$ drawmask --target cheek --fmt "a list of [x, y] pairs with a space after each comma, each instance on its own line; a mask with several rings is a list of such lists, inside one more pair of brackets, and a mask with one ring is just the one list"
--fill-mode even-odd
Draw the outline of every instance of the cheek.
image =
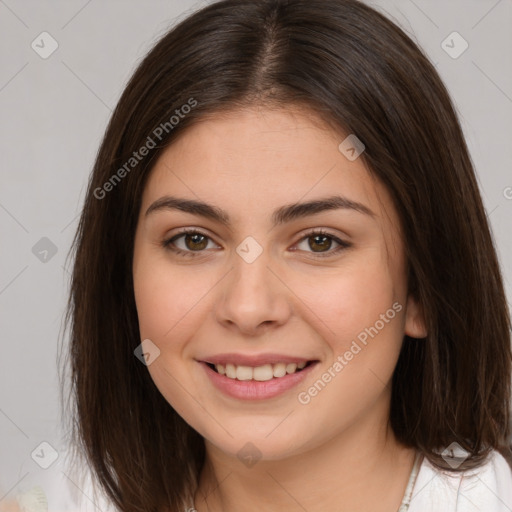
[[[297, 282], [294, 287], [300, 294], [302, 301], [313, 314], [309, 316], [319, 332], [330, 344], [332, 349], [341, 350], [356, 336], [366, 328], [371, 326], [397, 302], [402, 305], [403, 297], [396, 293], [396, 277], [383, 259], [376, 253], [349, 262], [329, 274], [324, 272], [308, 277], [307, 281]], [[400, 339], [400, 321], [387, 323], [386, 327], [395, 323], [397, 338]], [[390, 314], [394, 317], [396, 312], [392, 310]]]
[[140, 330], [141, 338], [160, 339], [172, 327], [179, 315], [179, 303], [176, 299], [175, 294], [176, 286], [171, 287], [165, 286], [165, 279], [156, 280], [154, 271], [143, 269], [134, 276], [134, 288], [136, 305]]
[[344, 289], [338, 292], [339, 301], [331, 307], [330, 314], [333, 318], [334, 329], [336, 336], [332, 347], [335, 359], [341, 356], [342, 369], [339, 373], [340, 377], [332, 388], [339, 390], [342, 395], [344, 389], [354, 389], [354, 393], [345, 397], [352, 406], [350, 396], [364, 402], [379, 394], [390, 378], [396, 364], [402, 343], [404, 331], [404, 298], [396, 294], [395, 277], [387, 266], [375, 264], [361, 267], [358, 271], [351, 272], [343, 283]]
[[202, 411], [197, 408], [186, 389], [191, 388], [190, 377], [193, 373], [192, 367], [195, 363], [184, 356], [187, 344], [197, 324], [197, 319], [193, 316], [199, 312], [200, 300], [206, 292], [201, 286], [202, 280], [197, 277], [193, 273], [170, 267], [169, 263], [160, 258], [142, 253], [135, 259], [134, 272], [134, 289], [141, 339], [151, 339], [158, 347], [161, 354], [147, 368], [154, 383], [167, 402], [185, 419], [202, 417]]
[[172, 267], [164, 258], [141, 254], [134, 266], [134, 291], [141, 336], [162, 341], [173, 333], [178, 324], [182, 324], [193, 311], [194, 307], [205, 293], [205, 289], [208, 285], [208, 280], [201, 280], [196, 273]]

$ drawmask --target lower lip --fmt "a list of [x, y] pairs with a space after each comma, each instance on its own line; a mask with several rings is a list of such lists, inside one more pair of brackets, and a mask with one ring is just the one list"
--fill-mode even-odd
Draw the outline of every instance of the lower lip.
[[301, 371], [286, 375], [282, 377], [272, 379], [268, 381], [257, 381], [253, 380], [243, 381], [232, 379], [218, 373], [212, 369], [205, 363], [200, 363], [204, 368], [207, 375], [215, 387], [227, 395], [234, 398], [245, 400], [260, 400], [269, 399], [284, 393], [296, 386], [305, 379], [317, 363], [315, 362], [311, 363]]

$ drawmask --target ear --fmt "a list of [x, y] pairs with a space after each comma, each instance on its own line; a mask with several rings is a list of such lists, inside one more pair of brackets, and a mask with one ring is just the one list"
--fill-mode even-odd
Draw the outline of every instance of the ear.
[[412, 338], [425, 338], [428, 334], [424, 316], [423, 309], [416, 299], [410, 294], [409, 294], [406, 305], [405, 320], [405, 334]]

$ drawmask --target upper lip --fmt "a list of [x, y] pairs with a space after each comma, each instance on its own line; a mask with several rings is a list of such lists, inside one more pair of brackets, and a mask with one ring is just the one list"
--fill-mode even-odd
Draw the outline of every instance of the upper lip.
[[266, 364], [289, 363], [298, 363], [311, 361], [311, 359], [280, 354], [272, 354], [266, 353], [255, 355], [249, 355], [230, 353], [225, 353], [206, 357], [201, 359], [202, 362], [213, 364], [232, 364], [238, 366], [243, 366], [258, 367]]

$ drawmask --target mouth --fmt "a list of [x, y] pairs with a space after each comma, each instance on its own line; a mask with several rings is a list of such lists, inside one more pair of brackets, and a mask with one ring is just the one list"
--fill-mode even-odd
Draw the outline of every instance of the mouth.
[[281, 362], [273, 364], [266, 364], [254, 367], [244, 365], [226, 364], [216, 364], [205, 362], [207, 366], [218, 374], [224, 376], [229, 379], [241, 381], [251, 381], [265, 382], [274, 379], [279, 379], [289, 375], [301, 372], [307, 367], [317, 361], [301, 361], [290, 363]]
[[250, 358], [238, 356], [228, 357], [219, 356], [213, 357], [208, 360], [198, 361], [203, 368], [211, 384], [219, 391], [231, 398], [235, 398], [239, 400], [263, 400], [282, 395], [296, 387], [309, 375], [320, 361], [316, 360], [294, 359], [284, 356], [274, 356], [268, 357], [262, 356], [254, 358]]

